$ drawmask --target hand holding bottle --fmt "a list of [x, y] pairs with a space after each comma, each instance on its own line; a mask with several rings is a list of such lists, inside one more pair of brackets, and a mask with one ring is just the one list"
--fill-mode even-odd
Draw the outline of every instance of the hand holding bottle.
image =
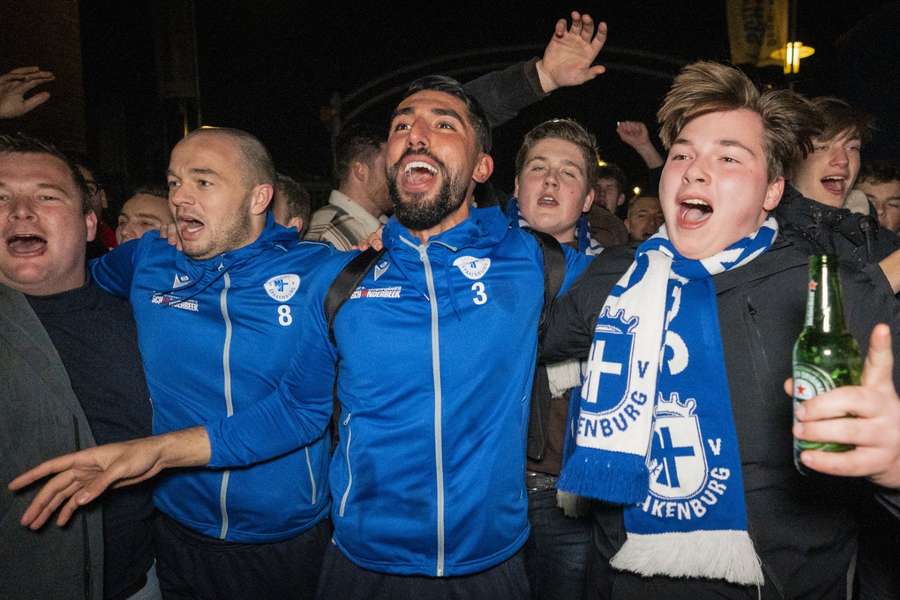
[[[799, 459], [805, 467], [824, 473], [842, 476], [867, 477], [875, 483], [888, 488], [900, 489], [900, 401], [893, 383], [893, 357], [890, 331], [887, 325], [879, 324], [872, 330], [860, 386], [842, 386], [798, 404], [795, 412], [796, 422], [793, 429], [794, 438], [811, 441], [834, 442], [856, 446], [853, 450], [839, 453], [820, 450], [804, 450]], [[794, 382], [788, 379], [784, 389], [791, 394]]]

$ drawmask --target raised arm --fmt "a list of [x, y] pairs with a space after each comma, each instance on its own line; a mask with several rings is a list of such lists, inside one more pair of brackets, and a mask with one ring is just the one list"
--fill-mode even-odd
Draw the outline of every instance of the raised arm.
[[514, 118], [520, 110], [537, 102], [559, 87], [579, 85], [594, 78], [605, 71], [605, 67], [592, 64], [605, 43], [607, 35], [606, 23], [600, 23], [596, 28], [590, 15], [572, 12], [572, 23], [568, 27], [565, 19], [559, 20], [541, 58], [513, 65], [503, 70], [491, 72], [465, 84], [466, 89], [478, 99], [484, 110], [492, 127], [498, 126]]
[[650, 139], [647, 127], [643, 122], [633, 121], [621, 121], [617, 123], [617, 133], [621, 140], [635, 150], [641, 157], [648, 169], [656, 169], [664, 164], [664, 160]]

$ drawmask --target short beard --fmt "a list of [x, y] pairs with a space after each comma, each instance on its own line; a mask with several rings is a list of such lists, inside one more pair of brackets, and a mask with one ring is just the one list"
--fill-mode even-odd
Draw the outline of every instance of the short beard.
[[399, 169], [395, 166], [388, 170], [388, 188], [391, 201], [394, 208], [394, 215], [398, 221], [412, 231], [422, 231], [430, 229], [438, 225], [449, 215], [454, 213], [464, 203], [466, 196], [466, 186], [455, 177], [451, 177], [443, 165], [439, 165], [442, 173], [443, 181], [440, 188], [431, 200], [423, 193], [415, 193], [410, 195], [407, 201], [403, 201], [396, 183], [397, 174]]
[[223, 225], [222, 229], [216, 232], [210, 232], [214, 238], [209, 240], [208, 245], [202, 248], [191, 248], [185, 247], [183, 251], [185, 255], [198, 260], [205, 260], [239, 248], [248, 245], [255, 240], [249, 240], [252, 228], [251, 218], [249, 211], [251, 200], [249, 194], [243, 201], [239, 211], [235, 214], [233, 219]]

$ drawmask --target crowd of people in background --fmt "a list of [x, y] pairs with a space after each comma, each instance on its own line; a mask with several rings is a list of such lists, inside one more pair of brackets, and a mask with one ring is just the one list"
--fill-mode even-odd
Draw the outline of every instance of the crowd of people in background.
[[[891, 359], [900, 347], [900, 161], [864, 159], [873, 120], [837, 97], [806, 98], [790, 90], [761, 91], [737, 68], [703, 60], [683, 68], [659, 109], [660, 149], [646, 124], [621, 117], [614, 134], [640, 157], [647, 171], [633, 174], [599, 160], [596, 137], [614, 139], [611, 131], [592, 132], [566, 116], [534, 124], [514, 156], [493, 156], [491, 132], [558, 88], [582, 85], [605, 71], [594, 63], [606, 40], [606, 25], [576, 12], [558, 22], [543, 55], [464, 84], [435, 75], [412, 82], [388, 123], [346, 123], [334, 146], [334, 190], [316, 211], [303, 184], [280, 172], [261, 140], [239, 128], [199, 128], [174, 145], [166, 174], [131, 188], [116, 215], [101, 166], [23, 134], [0, 135], [0, 480], [0, 598], [192, 599], [197, 598], [877, 598], [897, 598], [900, 586], [893, 559], [900, 548], [900, 379]], [[847, 323], [868, 358], [861, 385], [832, 390], [793, 410], [789, 394], [792, 344], [803, 324], [810, 255], [839, 257]], [[0, 76], [0, 117], [6, 125], [50, 100], [51, 72], [25, 66]], [[850, 453], [804, 452], [803, 463], [819, 475], [802, 477], [793, 466], [792, 438], [853, 443]], [[488, 181], [498, 161], [515, 164], [514, 182]], [[637, 194], [631, 181], [650, 181]]]

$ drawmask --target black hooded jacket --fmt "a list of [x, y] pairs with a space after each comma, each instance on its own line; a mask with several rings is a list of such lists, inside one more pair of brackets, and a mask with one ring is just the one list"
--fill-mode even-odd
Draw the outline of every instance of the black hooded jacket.
[[879, 226], [878, 221], [869, 216], [854, 213], [846, 209], [832, 207], [807, 198], [790, 185], [786, 185], [782, 200], [773, 213], [779, 222], [781, 238], [790, 241], [800, 250], [808, 255], [824, 253], [837, 255], [845, 265], [861, 268], [867, 264], [880, 261], [900, 247], [900, 240], [896, 234]]

